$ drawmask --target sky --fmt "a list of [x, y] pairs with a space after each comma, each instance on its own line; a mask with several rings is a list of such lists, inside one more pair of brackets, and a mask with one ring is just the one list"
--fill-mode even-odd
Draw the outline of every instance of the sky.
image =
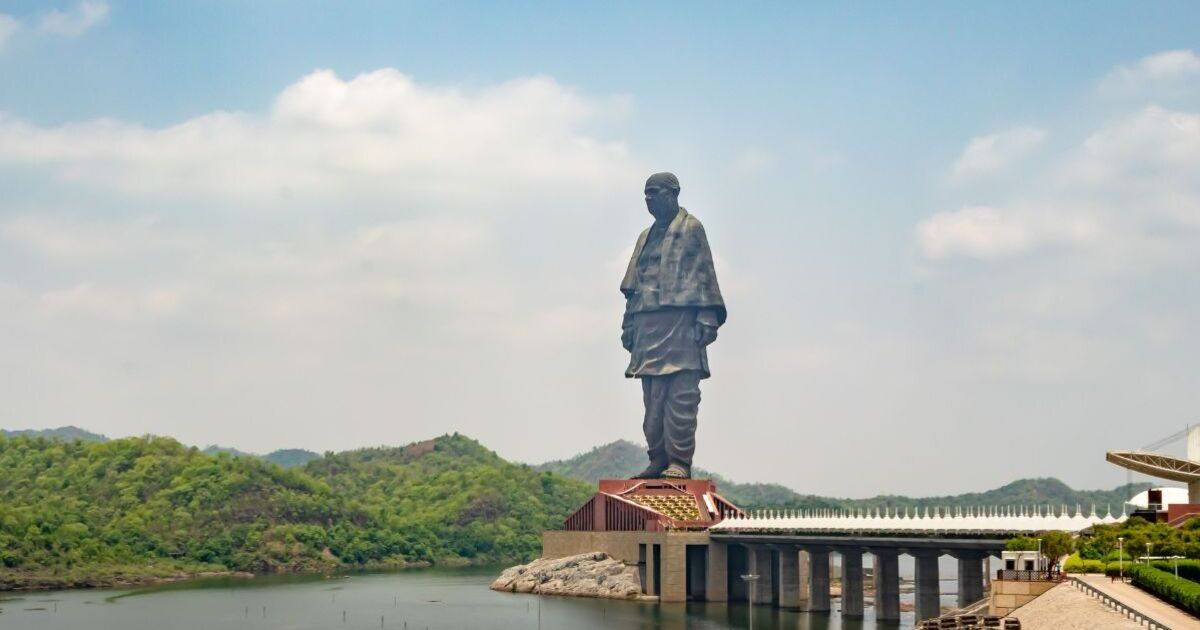
[[471, 436], [508, 459], [532, 463], [567, 457], [615, 439], [641, 440], [641, 387], [623, 377], [620, 279], [638, 233], [651, 222], [640, 196], [646, 175], [669, 169], [682, 181], [681, 203], [705, 223], [730, 317], [709, 353], [713, 376], [703, 383], [696, 464], [739, 481], [772, 481], [820, 495], [941, 494], [984, 490], [1023, 477], [1055, 476], [1078, 488], [1115, 487], [1127, 474], [1103, 461], [1104, 450], [1138, 448], [1200, 419], [1200, 8], [1194, 3], [1042, 3], [964, 4], [778, 3], [158, 2], [4, 0], [0, 16], [0, 427], [79, 426], [111, 436], [154, 434], [260, 452], [293, 446], [321, 451], [407, 443], [455, 431]]

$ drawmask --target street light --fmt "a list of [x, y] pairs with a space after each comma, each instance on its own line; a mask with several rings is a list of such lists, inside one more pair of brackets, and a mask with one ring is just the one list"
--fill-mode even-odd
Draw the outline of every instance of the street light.
[[1150, 563], [1149, 557], [1151, 556], [1151, 549], [1152, 543], [1150, 542], [1145, 543], [1146, 549], [1146, 564], [1149, 565]]
[[749, 573], [739, 576], [748, 584], [749, 604], [748, 608], [749, 630], [753, 630], [754, 594], [755, 584], [760, 575]]
[[1123, 537], [1118, 537], [1119, 549], [1119, 577], [1123, 582]]

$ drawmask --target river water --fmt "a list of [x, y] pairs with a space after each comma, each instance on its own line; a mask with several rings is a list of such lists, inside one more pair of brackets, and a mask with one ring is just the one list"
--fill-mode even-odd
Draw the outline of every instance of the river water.
[[[0, 595], [0, 630], [311, 630], [340, 629], [433, 630], [462, 629], [531, 630], [539, 628], [579, 630], [622, 629], [720, 629], [749, 627], [748, 610], [744, 604], [702, 603], [671, 605], [498, 593], [487, 587], [503, 567], [473, 567], [457, 569], [439, 568], [333, 577], [283, 576], [239, 580], [215, 579], [134, 590], [74, 590]], [[755, 607], [754, 628], [761, 630], [866, 630], [876, 628], [869, 609], [865, 620], [841, 620], [837, 614], [807, 614]], [[913, 613], [903, 613], [901, 628], [913, 626]]]

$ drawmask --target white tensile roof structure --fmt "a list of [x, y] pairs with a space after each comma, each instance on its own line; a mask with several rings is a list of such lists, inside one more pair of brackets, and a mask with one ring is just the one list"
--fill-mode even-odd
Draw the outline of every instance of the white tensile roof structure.
[[[1200, 425], [1192, 425], [1186, 432], [1187, 446], [1186, 459], [1158, 453], [1137, 451], [1109, 451], [1106, 455], [1106, 460], [1121, 467], [1157, 478], [1188, 483], [1188, 503], [1200, 503]], [[1167, 440], [1171, 441], [1180, 435], [1176, 434]]]
[[[1189, 503], [1187, 489], [1176, 487], [1156, 487], [1151, 489], [1161, 491], [1161, 505], [1164, 509], [1170, 505]], [[1149, 509], [1149, 489], [1139, 493], [1127, 501], [1127, 504], [1138, 508], [1145, 509]]]
[[1076, 533], [1098, 524], [1110, 524], [1124, 521], [1126, 515], [1114, 516], [1108, 509], [1101, 517], [1094, 506], [1087, 513], [1077, 505], [1073, 511], [1064, 506], [1055, 509], [1045, 506], [1022, 506], [1018, 507], [987, 507], [918, 509], [850, 510], [764, 510], [742, 515], [731, 515], [709, 529], [715, 533], [783, 532], [793, 534], [976, 536], [981, 535], [1018, 536], [1055, 530]]

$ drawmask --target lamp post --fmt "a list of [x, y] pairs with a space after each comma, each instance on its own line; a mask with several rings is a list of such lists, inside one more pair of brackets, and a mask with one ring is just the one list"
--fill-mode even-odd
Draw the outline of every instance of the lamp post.
[[755, 584], [760, 575], [749, 573], [740, 576], [748, 585], [748, 596], [749, 604], [748, 608], [749, 630], [753, 630], [754, 596]]
[[1119, 577], [1123, 582], [1123, 537], [1118, 537], [1119, 551]]
[[1039, 572], [1043, 569], [1042, 552], [1041, 554], [1042, 543], [1042, 539], [1038, 537], [1037, 541], [1038, 545], [1037, 550], [1037, 568]]
[[1145, 564], [1148, 565], [1150, 564], [1150, 560], [1152, 543], [1148, 542], [1145, 544], [1146, 548], [1146, 560]]

